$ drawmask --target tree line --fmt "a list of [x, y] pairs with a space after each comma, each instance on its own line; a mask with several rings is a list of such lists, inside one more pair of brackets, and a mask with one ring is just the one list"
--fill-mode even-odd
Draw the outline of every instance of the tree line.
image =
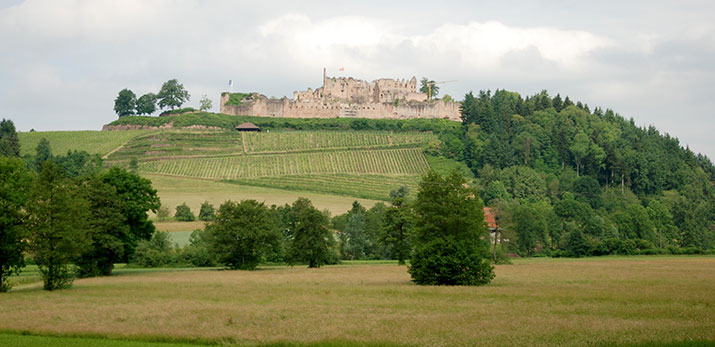
[[[368, 210], [356, 202], [348, 213], [331, 218], [329, 212], [317, 210], [308, 199], [300, 198], [291, 204], [269, 207], [256, 200], [226, 201], [217, 208], [205, 201], [198, 216], [207, 222], [204, 228], [193, 233], [189, 245], [182, 249], [173, 246], [168, 233], [157, 232], [148, 215], [150, 211], [160, 214], [161, 204], [151, 182], [124, 168], [104, 168], [100, 157], [74, 151], [58, 156], [53, 155], [48, 140], [41, 139], [33, 156], [19, 157], [19, 146], [12, 122], [3, 120], [0, 128], [10, 130], [0, 133], [1, 154], [0, 159], [0, 239], [0, 280], [4, 292], [10, 288], [9, 275], [18, 274], [28, 259], [38, 266], [46, 291], [69, 287], [74, 278], [111, 275], [115, 263], [127, 263], [150, 267], [179, 263], [197, 266], [225, 266], [232, 269], [253, 270], [262, 262], [305, 264], [312, 267], [338, 263], [342, 259], [398, 259], [400, 264], [411, 261], [409, 272], [417, 284], [485, 284], [493, 278], [493, 269], [488, 260], [487, 238], [481, 201], [476, 190], [470, 187], [460, 174], [441, 176], [433, 172], [425, 176], [415, 201], [407, 201], [408, 190], [403, 187], [392, 192], [391, 206], [380, 203]], [[186, 220], [195, 218], [187, 205], [177, 205], [176, 217]]]
[[[355, 200], [351, 209], [343, 214], [331, 217], [329, 212], [317, 210], [307, 198], [300, 198], [291, 204], [269, 206], [254, 200], [226, 201], [216, 209], [207, 202], [201, 205], [206, 226], [192, 233], [189, 245], [183, 248], [172, 247], [165, 233], [157, 232], [151, 241], [140, 244], [135, 260], [137, 264], [149, 267], [167, 265], [226, 266], [232, 269], [252, 270], [262, 263], [306, 264], [311, 268], [329, 264], [336, 264], [343, 260], [382, 259], [397, 259], [399, 264], [410, 262], [409, 271], [416, 283], [470, 285], [488, 283], [493, 277], [493, 268], [489, 260], [488, 235], [485, 228], [481, 201], [477, 193], [458, 172], [444, 177], [432, 172], [423, 178], [415, 200], [407, 200], [408, 190], [404, 186], [391, 192], [391, 206], [379, 202], [368, 210]], [[192, 212], [179, 205], [177, 214], [194, 216]]]
[[[177, 79], [172, 79], [165, 82], [158, 93], [146, 93], [137, 98], [136, 94], [131, 90], [127, 88], [121, 90], [115, 99], [114, 104], [114, 111], [120, 117], [135, 115], [150, 115], [157, 111], [157, 104], [160, 109], [168, 108], [172, 111], [180, 107], [186, 102], [190, 100], [190, 94], [184, 88], [183, 84], [179, 83]], [[205, 94], [200, 101], [200, 110], [205, 111], [212, 108], [212, 102]], [[191, 107], [188, 111], [195, 111]]]
[[2, 127], [13, 131], [0, 133], [0, 144], [9, 139], [11, 146], [2, 146], [0, 161], [0, 280], [3, 292], [9, 288], [8, 276], [19, 272], [25, 264], [26, 254], [38, 266], [46, 289], [53, 290], [68, 287], [76, 276], [85, 277], [111, 274], [115, 263], [124, 263], [133, 256], [140, 241], [150, 239], [156, 229], [148, 217], [147, 211], [156, 211], [160, 203], [150, 181], [124, 169], [116, 167], [104, 169], [99, 156], [91, 156], [85, 152], [70, 151], [66, 155], [56, 156], [52, 155], [48, 141], [44, 139], [37, 145], [35, 157], [20, 158], [12, 121], [2, 120]]

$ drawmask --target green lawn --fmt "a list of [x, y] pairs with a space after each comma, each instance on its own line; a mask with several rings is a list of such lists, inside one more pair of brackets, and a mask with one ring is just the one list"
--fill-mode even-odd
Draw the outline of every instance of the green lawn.
[[[262, 266], [257, 271], [173, 270], [118, 272], [119, 276], [77, 280], [71, 289], [45, 293], [36, 284], [18, 287], [0, 296], [0, 331], [13, 334], [0, 337], [12, 345], [36, 341], [16, 334], [66, 336], [61, 338], [38, 338], [50, 345], [69, 345], [69, 336], [154, 342], [238, 344], [242, 345], [323, 343], [327, 345], [359, 344], [452, 346], [456, 345], [565, 346], [602, 345], [712, 345], [715, 341], [715, 295], [715, 256], [643, 256], [576, 259], [519, 259], [512, 265], [498, 265], [493, 283], [482, 287], [420, 286], [412, 284], [405, 266], [359, 262], [313, 269], [304, 267]], [[98, 345], [115, 343], [103, 340]]]

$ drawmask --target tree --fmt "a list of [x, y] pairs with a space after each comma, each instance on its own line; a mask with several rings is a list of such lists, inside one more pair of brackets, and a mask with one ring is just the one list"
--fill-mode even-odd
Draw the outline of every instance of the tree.
[[207, 201], [205, 201], [205, 202], [201, 204], [199, 215], [199, 220], [206, 221], [210, 221], [214, 219], [215, 217], [215, 210], [213, 206]]
[[156, 111], [156, 106], [157, 98], [156, 94], [152, 93], [147, 93], [138, 98], [136, 102], [136, 113], [140, 115], [144, 114], [149, 115]]
[[302, 262], [307, 262], [309, 268], [317, 268], [332, 261], [335, 257], [333, 249], [335, 242], [332, 234], [328, 228], [328, 219], [326, 215], [315, 208], [309, 200], [305, 198], [300, 198], [293, 203], [290, 213], [293, 215], [294, 222], [292, 226], [292, 241], [289, 246], [287, 257], [290, 265]]
[[134, 114], [135, 109], [137, 101], [136, 96], [131, 90], [125, 88], [119, 92], [114, 104], [114, 110], [116, 114], [120, 117], [126, 116]]
[[439, 94], [439, 86], [437, 86], [435, 81], [434, 80], [430, 80], [425, 77], [423, 77], [420, 82], [420, 92], [423, 93], [427, 94], [429, 99], [431, 99]]
[[193, 221], [195, 220], [195, 216], [186, 203], [181, 204], [176, 207], [176, 212], [174, 216], [176, 221]]
[[3, 119], [0, 122], [0, 156], [15, 157], [19, 157], [20, 153], [20, 145], [17, 133], [14, 124], [11, 120], [7, 119]]
[[523, 205], [518, 205], [512, 213], [512, 222], [514, 225], [514, 230], [518, 236], [517, 242], [519, 249], [527, 255], [531, 255], [537, 245], [537, 241], [542, 241], [546, 238], [548, 227], [545, 217], [530, 204], [521, 204]]
[[207, 96], [208, 95], [203, 95], [200, 101], [200, 110], [203, 111], [207, 111], [211, 109], [213, 107], [212, 102]]
[[409, 259], [412, 248], [411, 242], [412, 237], [413, 225], [412, 221], [413, 219], [411, 208], [404, 199], [407, 194], [407, 188], [403, 191], [393, 191], [389, 194], [392, 198], [392, 206], [385, 211], [384, 223], [380, 240], [384, 244], [389, 248], [392, 258], [398, 260], [398, 264], [405, 265], [405, 260]]
[[44, 282], [44, 290], [62, 289], [71, 285], [74, 279], [74, 274], [70, 266], [72, 262], [76, 261], [89, 245], [89, 239], [86, 232], [88, 225], [88, 203], [80, 195], [76, 185], [64, 176], [58, 165], [51, 161], [43, 163], [38, 177], [31, 188], [30, 200], [27, 206], [29, 248], [32, 253], [37, 264]]
[[89, 247], [83, 252], [77, 263], [80, 277], [105, 276], [111, 275], [115, 262], [121, 259], [124, 252], [124, 240], [129, 238], [129, 227], [126, 223], [126, 218], [122, 213], [121, 201], [114, 187], [102, 181], [101, 177], [94, 175], [85, 180], [81, 185], [83, 198], [88, 202], [90, 214], [87, 237], [90, 243]]
[[221, 262], [227, 265], [232, 269], [254, 270], [260, 262], [266, 251], [270, 249], [271, 245], [278, 241], [278, 234], [268, 208], [262, 203], [252, 200], [244, 200], [240, 202], [227, 201], [220, 206], [216, 214], [215, 220], [207, 225], [206, 229], [211, 233], [211, 247]]
[[345, 252], [345, 257], [351, 260], [360, 259], [364, 258], [368, 242], [366, 234], [365, 215], [364, 213], [356, 213], [349, 216], [347, 224], [344, 233], [344, 243], [343, 248]]
[[52, 154], [50, 144], [47, 139], [43, 137], [39, 142], [36, 148], [36, 153], [34, 161], [35, 170], [39, 171], [41, 167], [44, 162], [49, 160], [52, 158]]
[[183, 103], [189, 100], [190, 96], [188, 92], [184, 89], [183, 85], [179, 83], [176, 79], [171, 79], [163, 84], [160, 91], [157, 96], [159, 101], [158, 104], [161, 109], [168, 107], [173, 110], [174, 108], [181, 107]]
[[113, 167], [102, 175], [102, 180], [106, 183], [114, 187], [119, 197], [122, 215], [126, 218], [126, 223], [129, 227], [129, 232], [122, 241], [124, 245], [123, 255], [121, 261], [127, 261], [133, 254], [139, 240], [150, 240], [155, 231], [155, 228], [152, 222], [148, 220], [148, 212], [151, 211], [156, 213], [161, 204], [158, 196], [156, 190], [152, 188], [151, 181], [119, 167]]
[[419, 284], [446, 285], [475, 285], [486, 284], [494, 277], [493, 268], [489, 259], [488, 236], [485, 226], [482, 205], [475, 189], [467, 186], [465, 178], [455, 171], [444, 177], [432, 171], [425, 176], [420, 183], [415, 209], [416, 217], [416, 228], [415, 249], [408, 272], [411, 274], [413, 281]]
[[580, 229], [577, 228], [569, 233], [567, 240], [566, 248], [567, 254], [571, 257], [582, 257], [591, 254], [591, 249], [590, 245], [588, 241], [583, 234]]
[[25, 232], [23, 226], [28, 196], [27, 188], [30, 182], [30, 178], [22, 161], [16, 158], [7, 158], [0, 156], [0, 293], [10, 289], [10, 285], [7, 280], [8, 276], [19, 273], [20, 269], [24, 266]]

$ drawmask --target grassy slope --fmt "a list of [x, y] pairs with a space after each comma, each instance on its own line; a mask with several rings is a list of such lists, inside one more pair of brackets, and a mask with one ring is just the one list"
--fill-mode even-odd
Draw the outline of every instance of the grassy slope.
[[[85, 150], [91, 153], [106, 154], [112, 151], [107, 163], [125, 163], [131, 158], [139, 158], [141, 172], [217, 180], [229, 178], [231, 183], [242, 185], [241, 191], [257, 191], [244, 186], [274, 188], [296, 192], [287, 195], [327, 194], [370, 199], [387, 200], [390, 191], [404, 184], [414, 193], [420, 176], [431, 166], [438, 169], [456, 166], [436, 158], [425, 158], [418, 146], [435, 138], [433, 134], [416, 132], [362, 131], [299, 131], [250, 134], [222, 131], [175, 131], [121, 131], [37, 132], [20, 134], [23, 153], [30, 153], [42, 137], [48, 138], [55, 153], [64, 153], [70, 149]], [[284, 203], [286, 199], [278, 199], [278, 203]], [[200, 186], [203, 181], [193, 181]], [[261, 199], [260, 191], [256, 198]]]
[[[198, 180], [187, 178], [168, 177], [146, 174], [142, 176], [151, 180], [163, 204], [169, 207], [170, 211], [174, 212], [176, 206], [186, 202], [194, 213], [198, 214], [201, 202], [208, 201], [216, 207], [226, 200], [232, 200], [237, 201], [245, 199], [254, 199], [264, 202], [269, 206], [273, 204], [280, 205], [293, 202], [299, 197], [305, 197], [311, 200], [316, 207], [322, 210], [327, 210], [334, 214], [340, 214], [350, 209], [353, 201], [357, 200], [369, 209], [377, 201], [366, 199], [357, 199], [349, 197], [307, 192], [299, 192], [268, 188], [244, 186], [207, 180]], [[190, 231], [195, 227], [195, 223], [186, 223]], [[167, 231], [182, 231], [175, 228]]]
[[485, 287], [419, 286], [412, 284], [404, 266], [390, 265], [342, 265], [313, 269], [277, 266], [263, 267], [254, 272], [221, 271], [140, 272], [123, 276], [77, 280], [72, 289], [48, 293], [35, 286], [15, 289], [1, 296], [0, 331], [137, 339], [147, 341], [265, 343], [285, 342], [306, 343], [329, 341], [431, 345], [529, 345], [654, 344], [695, 341], [715, 343], [715, 317], [711, 314], [715, 301], [712, 292], [715, 287], [715, 257], [672, 257], [595, 258], [583, 259], [517, 260], [514, 265], [497, 265], [495, 281]]
[[131, 130], [129, 131], [57, 131], [35, 132], [24, 132], [18, 133], [21, 147], [21, 155], [30, 154], [34, 155], [36, 146], [42, 138], [46, 138], [50, 143], [53, 154], [58, 155], [66, 154], [68, 150], [72, 150], [85, 151], [91, 154], [97, 154], [104, 155], [117, 148], [130, 139], [137, 136], [149, 132], [142, 130]]
[[359, 131], [315, 131], [252, 133], [205, 131], [164, 131], [136, 137], [119, 150], [109, 155], [109, 162], [125, 163], [132, 157], [140, 160], [139, 170], [146, 174], [158, 174], [180, 177], [222, 180], [246, 186], [275, 188], [300, 192], [313, 192], [382, 200], [387, 200], [391, 191], [404, 184], [414, 192], [421, 174], [429, 170], [430, 164], [423, 154], [420, 145], [435, 138], [433, 134], [414, 132]]

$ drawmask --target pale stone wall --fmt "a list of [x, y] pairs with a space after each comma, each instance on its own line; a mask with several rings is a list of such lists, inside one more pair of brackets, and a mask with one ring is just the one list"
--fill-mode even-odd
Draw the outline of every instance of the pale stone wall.
[[254, 94], [249, 98], [244, 99], [240, 105], [226, 105], [230, 95], [226, 93], [221, 95], [220, 112], [226, 114], [271, 117], [304, 118], [369, 118], [373, 119], [386, 118], [402, 119], [413, 118], [441, 118], [460, 121], [459, 103], [437, 100], [427, 101], [427, 95], [417, 91], [417, 81], [415, 77], [408, 80], [381, 79], [369, 82], [348, 77], [337, 78], [324, 76], [324, 85], [320, 88], [293, 92], [293, 101], [286, 98], [278, 99], [270, 99], [260, 94]]

